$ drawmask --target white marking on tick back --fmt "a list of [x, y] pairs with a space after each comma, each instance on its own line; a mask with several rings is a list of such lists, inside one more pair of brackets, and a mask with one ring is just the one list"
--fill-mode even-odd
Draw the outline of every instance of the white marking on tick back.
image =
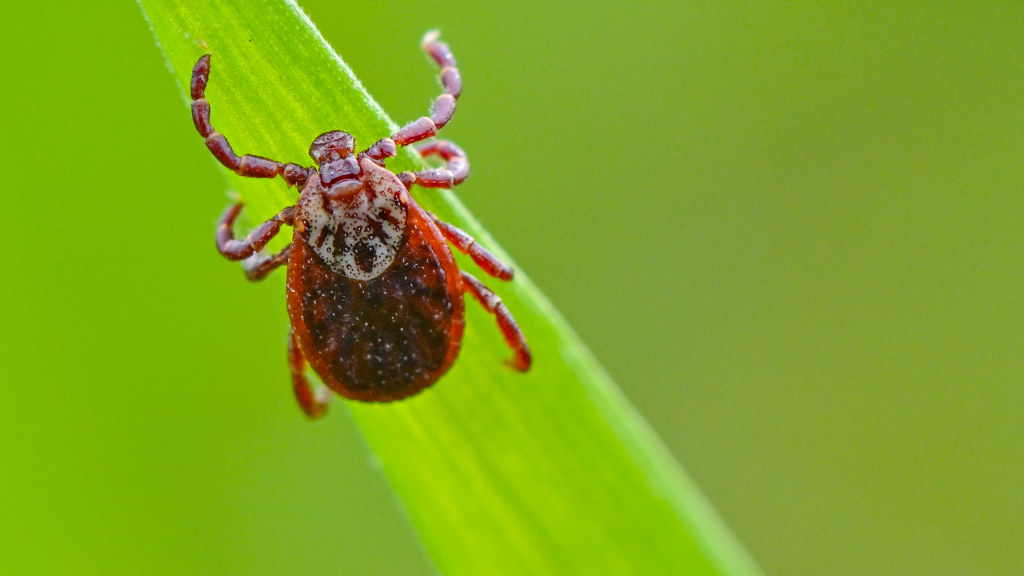
[[407, 220], [407, 199], [405, 187], [388, 171], [374, 165], [370, 170], [364, 169], [365, 186], [358, 190], [333, 199], [321, 193], [310, 194], [300, 202], [305, 217], [307, 242], [332, 270], [347, 277], [360, 280], [369, 280], [377, 277], [389, 268], [402, 244]]

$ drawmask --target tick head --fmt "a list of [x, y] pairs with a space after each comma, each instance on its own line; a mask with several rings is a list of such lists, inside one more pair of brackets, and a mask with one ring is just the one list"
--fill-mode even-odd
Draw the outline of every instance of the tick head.
[[341, 180], [358, 178], [360, 171], [358, 161], [353, 154], [354, 144], [354, 138], [348, 133], [341, 131], [332, 131], [322, 134], [316, 138], [312, 144], [309, 151], [310, 156], [317, 162], [323, 183], [328, 186]]
[[343, 158], [352, 154], [354, 147], [354, 138], [348, 133], [341, 131], [331, 131], [322, 134], [316, 138], [310, 147], [309, 151], [309, 155], [319, 164]]

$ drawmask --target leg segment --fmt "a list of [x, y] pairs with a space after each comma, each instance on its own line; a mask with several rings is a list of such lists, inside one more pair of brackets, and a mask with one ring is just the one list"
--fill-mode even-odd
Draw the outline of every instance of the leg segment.
[[454, 57], [446, 44], [438, 40], [440, 32], [432, 31], [425, 36], [422, 43], [422, 47], [441, 68], [440, 76], [444, 91], [436, 100], [433, 107], [431, 116], [423, 117], [408, 124], [396, 132], [391, 138], [397, 146], [404, 146], [433, 136], [449, 122], [454, 113], [457, 99], [461, 93], [461, 80]]
[[366, 155], [380, 165], [384, 167], [384, 159], [396, 156], [397, 152], [396, 144], [389, 136], [376, 142], [367, 149], [359, 154]]
[[247, 278], [251, 281], [258, 281], [263, 279], [273, 271], [280, 266], [287, 263], [291, 250], [290, 244], [276, 254], [268, 255], [256, 253], [245, 260], [245, 271]]
[[295, 396], [303, 412], [311, 419], [317, 419], [325, 415], [330, 403], [330, 390], [323, 388], [315, 391], [305, 375], [306, 362], [292, 330], [289, 334], [288, 357], [288, 362]]
[[498, 324], [508, 345], [514, 351], [514, 357], [508, 362], [514, 370], [526, 372], [530, 367], [532, 362], [531, 354], [524, 335], [516, 323], [510, 312], [498, 296], [471, 275], [465, 272], [461, 272], [462, 279], [465, 291], [469, 293], [489, 312], [495, 315]]
[[228, 208], [221, 217], [217, 230], [216, 236], [217, 246], [220, 253], [230, 260], [244, 260], [263, 248], [279, 231], [282, 224], [292, 225], [294, 218], [294, 207], [288, 207], [256, 228], [244, 239], [235, 239], [232, 227], [243, 206], [240, 202]]
[[502, 262], [494, 255], [478, 244], [469, 234], [454, 226], [437, 218], [434, 214], [428, 212], [430, 217], [448, 241], [461, 252], [470, 256], [478, 266], [491, 276], [506, 281], [511, 280], [514, 274], [513, 269]]
[[206, 54], [200, 58], [194, 67], [190, 86], [193, 120], [197, 130], [214, 156], [225, 166], [242, 176], [261, 178], [272, 178], [281, 174], [290, 185], [304, 182], [309, 170], [294, 164], [284, 164], [264, 157], [247, 154], [238, 156], [233, 150], [225, 137], [213, 128], [210, 119], [210, 106], [205, 97], [205, 90], [208, 83], [210, 71], [210, 55]]
[[419, 146], [418, 150], [422, 156], [440, 156], [446, 163], [443, 168], [434, 169], [417, 172], [400, 173], [399, 177], [408, 188], [414, 183], [424, 187], [437, 188], [450, 188], [461, 183], [468, 177], [469, 171], [468, 159], [462, 149], [453, 143], [447, 141], [439, 140]]

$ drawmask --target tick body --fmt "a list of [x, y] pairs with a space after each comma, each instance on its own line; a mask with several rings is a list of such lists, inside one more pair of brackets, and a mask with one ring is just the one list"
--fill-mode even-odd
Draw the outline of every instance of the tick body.
[[[468, 293], [493, 315], [513, 355], [510, 365], [521, 372], [530, 368], [531, 354], [522, 333], [502, 301], [481, 282], [456, 266], [449, 244], [466, 253], [489, 275], [502, 280], [512, 279], [513, 271], [462, 231], [421, 208], [409, 194], [412, 185], [448, 189], [464, 181], [470, 168], [464, 152], [450, 142], [435, 140], [419, 145], [420, 154], [442, 158], [443, 168], [396, 174], [385, 168], [385, 158], [396, 156], [397, 148], [432, 138], [452, 117], [462, 84], [450, 50], [433, 32], [425, 37], [422, 48], [439, 64], [444, 92], [435, 102], [431, 116], [418, 119], [356, 154], [353, 136], [337, 130], [318, 135], [309, 149], [316, 166], [308, 167], [247, 154], [238, 156], [211, 123], [205, 92], [210, 72], [210, 55], [204, 55], [194, 67], [191, 84], [193, 122], [215, 158], [242, 177], [279, 178], [301, 190], [297, 201], [241, 239], [234, 238], [233, 225], [243, 205], [232, 205], [221, 218], [217, 232], [218, 251], [230, 260], [244, 260], [247, 278], [258, 281], [283, 264], [287, 267], [287, 304], [291, 327], [287, 357], [294, 391], [301, 408], [312, 418], [324, 414], [331, 395], [315, 391], [304, 374], [307, 362], [333, 392], [355, 400], [386, 402], [411, 396], [434, 384], [450, 367], [460, 351], [464, 322], [464, 293]], [[284, 225], [294, 226], [292, 242], [277, 254], [263, 254], [261, 250]]]

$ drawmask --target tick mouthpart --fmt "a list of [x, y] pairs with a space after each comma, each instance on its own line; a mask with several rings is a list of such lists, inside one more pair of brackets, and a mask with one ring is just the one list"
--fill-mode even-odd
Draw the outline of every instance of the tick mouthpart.
[[342, 180], [353, 179], [358, 178], [361, 172], [357, 157], [350, 155], [344, 157], [321, 164], [319, 168], [321, 179], [324, 184], [329, 186]]
[[351, 155], [354, 149], [354, 137], [347, 133], [342, 131], [333, 131], [324, 133], [317, 137], [311, 145], [309, 151], [309, 155], [319, 164], [340, 159]]

